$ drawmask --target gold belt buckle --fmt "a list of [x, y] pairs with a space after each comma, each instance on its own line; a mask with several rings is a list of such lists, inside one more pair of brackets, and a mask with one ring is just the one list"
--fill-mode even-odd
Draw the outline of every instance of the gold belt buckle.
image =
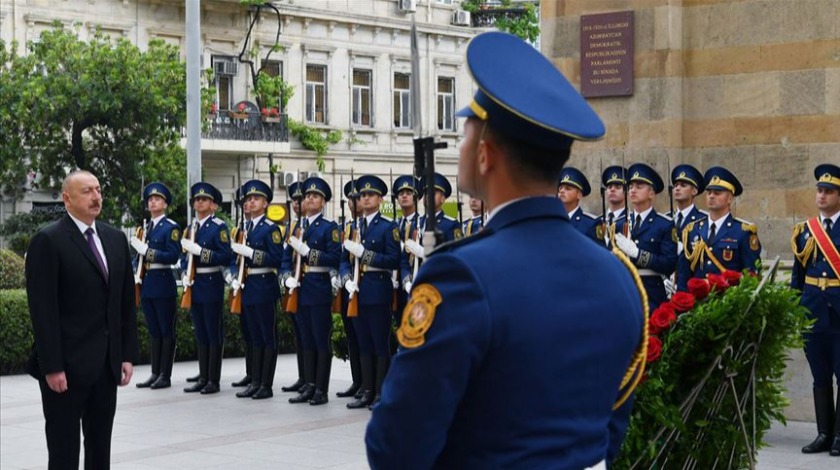
[[826, 290], [826, 289], [828, 285], [828, 279], [824, 277], [820, 277], [819, 279], [818, 277], [818, 286], [822, 291]]

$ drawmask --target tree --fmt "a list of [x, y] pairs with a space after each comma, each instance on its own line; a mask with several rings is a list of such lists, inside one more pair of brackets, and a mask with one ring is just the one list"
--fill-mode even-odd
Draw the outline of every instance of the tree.
[[141, 190], [144, 182], [162, 181], [172, 190], [174, 201], [185, 201], [186, 158], [179, 142], [186, 115], [186, 73], [178, 48], [157, 40], [151, 40], [145, 53], [125, 39], [115, 41], [97, 32], [90, 41], [84, 42], [73, 32], [58, 26], [41, 34], [40, 41], [28, 43], [28, 55], [18, 55], [16, 42], [9, 47], [0, 40], [0, 98], [4, 104], [0, 110], [0, 183], [7, 194], [20, 197], [26, 170], [31, 169], [42, 176], [38, 187], [57, 189], [65, 175], [75, 169], [89, 170], [98, 177], [104, 193], [103, 219], [118, 223], [125, 217], [140, 220], [142, 212]]

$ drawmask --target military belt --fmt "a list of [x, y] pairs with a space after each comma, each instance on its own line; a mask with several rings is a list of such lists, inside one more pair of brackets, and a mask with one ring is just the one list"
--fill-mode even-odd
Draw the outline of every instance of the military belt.
[[638, 269], [637, 271], [640, 276], [661, 276], [661, 274], [653, 270], [649, 269]]
[[221, 266], [215, 266], [213, 267], [197, 267], [195, 272], [197, 273], [195, 274], [212, 274], [221, 272], [224, 268]]
[[170, 269], [170, 265], [159, 263], [148, 263], [146, 269], [149, 270], [166, 269]]
[[328, 273], [330, 272], [330, 268], [325, 266], [312, 266], [304, 265], [303, 268], [303, 272], [306, 273]]
[[363, 272], [389, 272], [392, 270], [386, 269], [373, 267], [365, 265], [364, 264], [361, 268], [362, 273]]
[[832, 278], [806, 276], [805, 280], [805, 284], [809, 285], [816, 286], [822, 290], [824, 290], [827, 288], [840, 287], [840, 279], [830, 279]]
[[276, 269], [274, 268], [248, 268], [247, 272], [249, 276], [250, 275], [269, 274], [269, 273], [274, 274], [276, 274]]

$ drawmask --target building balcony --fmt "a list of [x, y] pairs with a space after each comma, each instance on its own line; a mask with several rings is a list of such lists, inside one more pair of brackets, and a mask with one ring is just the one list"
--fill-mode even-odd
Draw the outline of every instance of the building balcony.
[[497, 20], [501, 18], [510, 19], [517, 19], [525, 15], [526, 10], [523, 8], [490, 8], [486, 9], [481, 9], [471, 14], [471, 26], [479, 28], [490, 27], [494, 27]]
[[[264, 117], [257, 113], [250, 113], [231, 115], [224, 110], [208, 120], [201, 133], [202, 141], [201, 147], [203, 151], [226, 153], [290, 153], [289, 134], [286, 114], [279, 117]], [[185, 146], [185, 128], [182, 135]]]

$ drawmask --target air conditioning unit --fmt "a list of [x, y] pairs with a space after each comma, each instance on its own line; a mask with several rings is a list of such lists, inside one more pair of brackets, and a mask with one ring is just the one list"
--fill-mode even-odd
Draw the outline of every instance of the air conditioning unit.
[[402, 12], [408, 13], [409, 12], [415, 12], [416, 10], [417, 0], [398, 0], [398, 9]]
[[228, 60], [216, 60], [213, 64], [213, 69], [216, 76], [234, 76], [238, 74], [238, 63]]
[[301, 171], [299, 177], [300, 175], [300, 181], [302, 182], [311, 177], [320, 177], [320, 176], [319, 172], [315, 171], [313, 172]]
[[279, 183], [279, 187], [287, 187], [296, 181], [296, 174], [293, 172], [283, 172], [278, 175]]
[[470, 26], [471, 21], [470, 12], [462, 10], [457, 10], [453, 12], [452, 17], [451, 24], [457, 26]]

